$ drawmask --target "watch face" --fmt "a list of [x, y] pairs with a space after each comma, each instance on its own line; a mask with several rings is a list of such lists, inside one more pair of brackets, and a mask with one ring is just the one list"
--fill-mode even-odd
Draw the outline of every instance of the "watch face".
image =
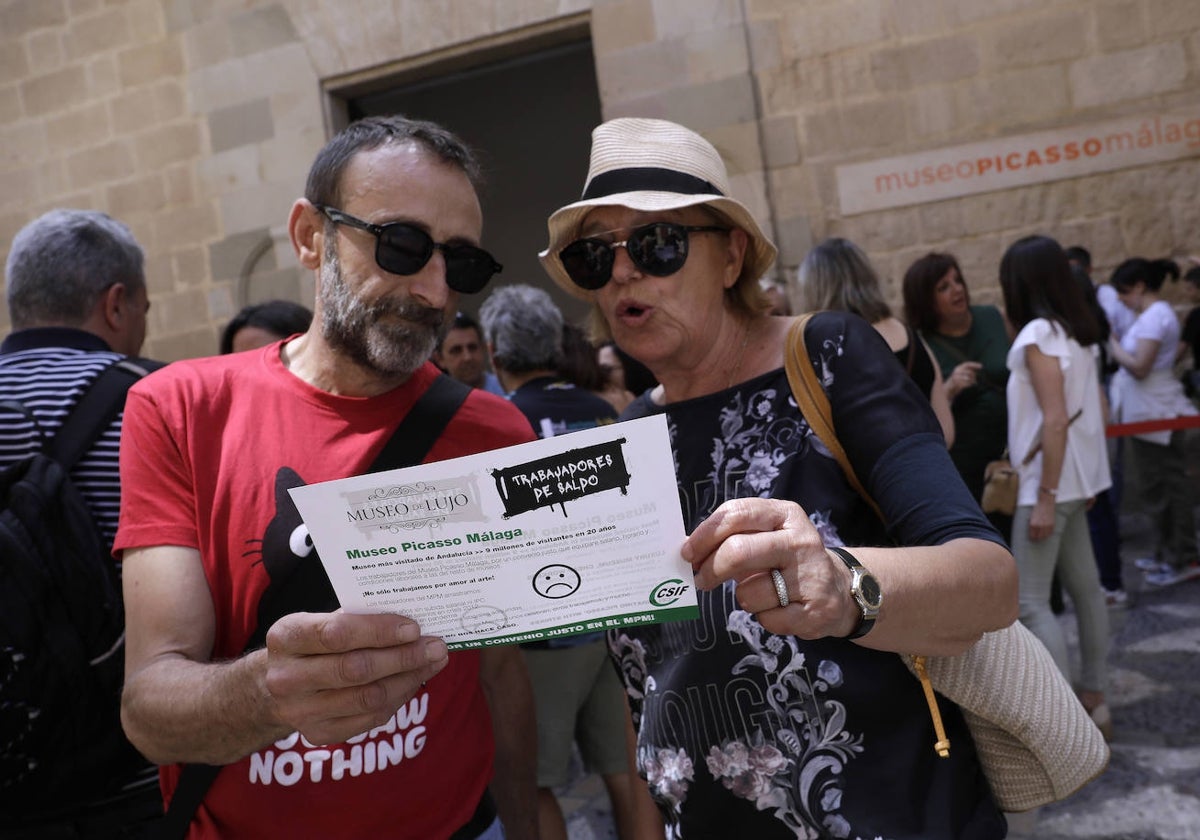
[[878, 607], [881, 601], [881, 591], [877, 581], [871, 574], [864, 574], [859, 578], [858, 585], [859, 591], [864, 601], [872, 607]]

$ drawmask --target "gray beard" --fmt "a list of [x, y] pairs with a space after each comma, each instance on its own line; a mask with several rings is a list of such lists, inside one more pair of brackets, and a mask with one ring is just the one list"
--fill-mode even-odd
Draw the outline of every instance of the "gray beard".
[[427, 361], [438, 343], [444, 318], [442, 310], [422, 306], [413, 302], [384, 298], [368, 304], [353, 294], [344, 280], [333, 237], [328, 237], [321, 269], [322, 328], [324, 338], [332, 348], [343, 353], [364, 369], [386, 378], [408, 378]]

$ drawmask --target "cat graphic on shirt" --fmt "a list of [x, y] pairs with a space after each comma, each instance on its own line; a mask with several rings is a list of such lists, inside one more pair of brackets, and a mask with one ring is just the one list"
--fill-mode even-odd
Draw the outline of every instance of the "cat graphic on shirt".
[[[261, 541], [249, 540], [249, 546], [261, 542], [261, 548], [248, 550], [247, 555], [262, 552], [255, 564], [262, 563], [270, 581], [258, 604], [258, 624], [273, 623], [273, 616], [299, 611], [333, 611], [339, 605], [309, 533], [287, 490], [306, 484], [295, 471], [285, 465], [276, 472], [274, 489], [275, 515], [268, 524]], [[297, 586], [306, 588], [308, 593], [300, 597], [293, 593]], [[288, 609], [280, 609], [281, 599], [287, 599]], [[302, 569], [306, 574], [296, 575]]]

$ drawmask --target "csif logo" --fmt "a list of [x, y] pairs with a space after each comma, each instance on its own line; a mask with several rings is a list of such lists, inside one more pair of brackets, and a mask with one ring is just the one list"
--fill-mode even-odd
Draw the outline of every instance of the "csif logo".
[[689, 589], [689, 585], [684, 583], [681, 579], [669, 579], [656, 585], [650, 594], [649, 599], [650, 603], [657, 607], [665, 607], [674, 603]]

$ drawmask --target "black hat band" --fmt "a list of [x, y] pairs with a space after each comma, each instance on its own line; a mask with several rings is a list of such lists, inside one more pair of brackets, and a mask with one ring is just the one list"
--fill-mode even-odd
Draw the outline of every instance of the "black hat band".
[[598, 174], [588, 182], [581, 200], [597, 199], [610, 195], [640, 191], [670, 192], [687, 195], [711, 194], [725, 195], [710, 182], [688, 174], [663, 168], [643, 167], [612, 170]]

